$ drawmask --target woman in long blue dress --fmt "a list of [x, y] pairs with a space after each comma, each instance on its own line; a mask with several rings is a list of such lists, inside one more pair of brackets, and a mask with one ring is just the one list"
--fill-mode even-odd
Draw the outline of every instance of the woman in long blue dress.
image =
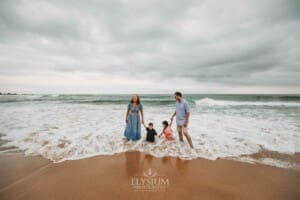
[[[128, 105], [126, 115], [126, 127], [124, 133], [125, 137], [129, 140], [131, 140], [135, 141], [140, 139], [141, 137], [141, 122], [142, 124], [144, 123], [144, 119], [143, 106], [140, 101], [140, 99], [138, 95], [134, 95], [131, 100], [131, 101]], [[140, 116], [141, 114], [141, 118]]]

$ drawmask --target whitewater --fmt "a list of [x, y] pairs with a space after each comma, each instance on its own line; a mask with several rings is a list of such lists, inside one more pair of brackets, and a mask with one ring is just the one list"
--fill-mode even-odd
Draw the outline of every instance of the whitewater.
[[[29, 155], [40, 155], [55, 162], [80, 159], [97, 155], [110, 155], [130, 151], [138, 151], [147, 153], [157, 157], [170, 156], [179, 157], [183, 159], [189, 159], [204, 158], [214, 160], [219, 158], [234, 159], [246, 162], [261, 163], [282, 167], [299, 168], [299, 166], [280, 160], [262, 159], [256, 160], [249, 155], [265, 150], [291, 155], [300, 151], [300, 102], [298, 96], [283, 96], [211, 95], [185, 95], [191, 106], [191, 116], [189, 131], [192, 137], [195, 149], [190, 149], [188, 143], [179, 143], [177, 134], [175, 131], [176, 141], [167, 141], [163, 138], [156, 138], [156, 142], [152, 144], [145, 141], [146, 130], [142, 129], [142, 139], [136, 142], [128, 141], [123, 136], [125, 125], [125, 112], [131, 95], [0, 95], [0, 128], [1, 140], [5, 141], [1, 147], [14, 147]], [[142, 95], [141, 99], [144, 106], [145, 118], [145, 123], [153, 122], [156, 130], [160, 132], [162, 128], [161, 121], [169, 119], [175, 108], [174, 99], [169, 95]], [[14, 149], [7, 148], [0, 153], [13, 153]], [[177, 129], [173, 124], [173, 130]]]

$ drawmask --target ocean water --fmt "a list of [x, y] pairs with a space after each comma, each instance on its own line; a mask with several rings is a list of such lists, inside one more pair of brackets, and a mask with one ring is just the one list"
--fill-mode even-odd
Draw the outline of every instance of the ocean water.
[[[281, 167], [296, 168], [300, 167], [286, 161], [267, 158], [256, 160], [249, 155], [265, 150], [288, 154], [293, 154], [300, 151], [300, 96], [294, 95], [185, 95], [184, 97], [191, 105], [191, 116], [189, 131], [192, 137], [195, 149], [191, 150], [186, 142], [182, 143], [178, 142], [178, 136], [175, 131], [176, 141], [167, 141], [163, 138], [157, 138], [156, 143], [152, 144], [145, 142], [146, 131], [142, 128], [142, 139], [136, 142], [126, 141], [123, 135], [125, 127], [125, 112], [131, 96], [127, 95], [0, 95], [0, 130], [1, 140], [6, 141], [1, 147], [16, 147], [28, 155], [40, 155], [55, 162], [78, 159], [99, 155], [111, 155], [117, 153], [135, 150], [148, 153], [157, 157], [170, 156], [177, 156], [183, 159], [194, 159], [199, 157], [213, 160], [219, 158], [235, 159], [246, 162], [262, 163]], [[145, 118], [145, 123], [153, 122], [156, 130], [160, 132], [162, 128], [161, 121], [169, 119], [175, 108], [175, 101], [171, 95], [141, 95], [141, 100], [144, 106]], [[3, 148], [2, 153], [9, 153], [15, 149]], [[176, 130], [174, 123], [173, 130]]]

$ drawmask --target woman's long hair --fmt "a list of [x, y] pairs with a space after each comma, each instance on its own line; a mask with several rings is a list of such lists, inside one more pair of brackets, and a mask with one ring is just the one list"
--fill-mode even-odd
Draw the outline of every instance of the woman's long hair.
[[138, 97], [137, 98], [137, 102], [136, 102], [138, 106], [140, 103], [140, 99], [139, 95], [138, 95], [134, 95], [134, 96], [133, 95], [131, 101], [129, 102], [134, 103], [133, 97], [134, 99], [134, 97], [135, 96]]

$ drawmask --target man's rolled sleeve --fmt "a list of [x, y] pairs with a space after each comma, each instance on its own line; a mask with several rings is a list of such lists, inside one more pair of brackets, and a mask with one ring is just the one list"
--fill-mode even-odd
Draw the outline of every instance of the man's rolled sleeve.
[[184, 104], [184, 109], [186, 113], [190, 113], [190, 107], [188, 103], [186, 101]]

